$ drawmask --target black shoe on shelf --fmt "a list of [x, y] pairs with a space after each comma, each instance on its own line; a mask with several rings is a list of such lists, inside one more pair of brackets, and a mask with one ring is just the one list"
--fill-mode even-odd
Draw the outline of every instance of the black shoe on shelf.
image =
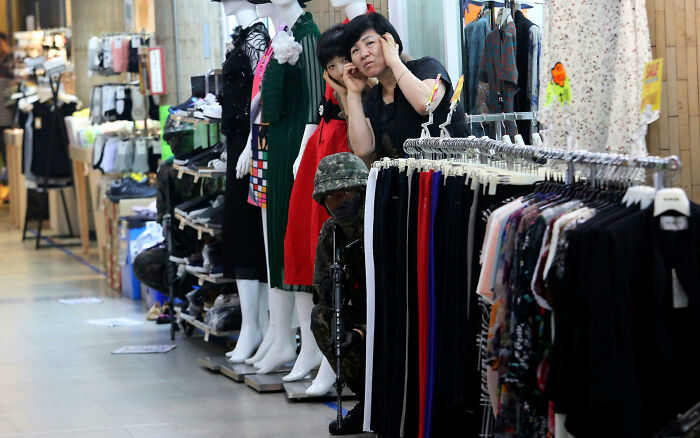
[[196, 171], [200, 168], [206, 168], [209, 162], [219, 158], [225, 149], [223, 143], [219, 142], [214, 146], [208, 149], [204, 149], [202, 153], [196, 156], [189, 159], [186, 165], [189, 169]]
[[342, 425], [339, 426], [337, 420], [335, 420], [329, 424], [329, 433], [332, 435], [345, 435], [358, 434], [363, 432], [363, 428], [364, 412], [362, 403], [358, 402], [354, 408], [350, 410], [343, 420]]
[[150, 198], [156, 196], [157, 191], [156, 187], [149, 186], [147, 180], [143, 182], [138, 182], [128, 177], [118, 182], [113, 183], [109, 189], [108, 189], [106, 194], [113, 203], [117, 203], [122, 199]]

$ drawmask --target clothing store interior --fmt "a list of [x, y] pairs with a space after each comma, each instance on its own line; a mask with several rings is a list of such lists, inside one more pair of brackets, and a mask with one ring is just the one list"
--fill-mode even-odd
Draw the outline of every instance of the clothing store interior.
[[700, 141], [700, 2], [685, 0], [0, 0], [0, 330], [0, 437], [281, 438], [343, 436], [372, 438], [700, 438]]

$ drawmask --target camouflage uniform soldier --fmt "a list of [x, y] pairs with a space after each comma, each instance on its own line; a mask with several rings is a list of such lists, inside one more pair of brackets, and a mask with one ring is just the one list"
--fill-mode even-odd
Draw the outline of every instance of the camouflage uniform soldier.
[[312, 311], [311, 327], [319, 346], [335, 369], [336, 363], [332, 330], [333, 312], [333, 289], [330, 268], [333, 263], [333, 236], [335, 231], [336, 247], [340, 249], [342, 263], [345, 267], [347, 278], [345, 282], [343, 316], [346, 331], [341, 372], [349, 388], [360, 397], [360, 403], [347, 414], [341, 431], [335, 421], [329, 425], [329, 432], [334, 435], [354, 434], [362, 432], [365, 359], [366, 299], [365, 264], [363, 243], [364, 231], [364, 203], [368, 172], [367, 168], [361, 159], [353, 154], [345, 152], [327, 156], [320, 161], [314, 180], [313, 198], [326, 208], [331, 216], [325, 223], [321, 231], [316, 254], [313, 284], [315, 305]]

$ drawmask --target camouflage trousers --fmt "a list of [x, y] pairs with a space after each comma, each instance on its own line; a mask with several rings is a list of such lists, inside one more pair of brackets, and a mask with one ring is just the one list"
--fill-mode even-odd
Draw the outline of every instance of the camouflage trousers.
[[[364, 395], [365, 381], [365, 344], [363, 340], [362, 345], [354, 345], [344, 352], [341, 364], [342, 369], [341, 371], [347, 386], [350, 389], [362, 400]], [[331, 309], [319, 304], [313, 307], [311, 317], [311, 329], [318, 345], [336, 373], [337, 373], [337, 363], [334, 351], [334, 345], [331, 341], [332, 331], [332, 322], [334, 315]], [[346, 327], [354, 327], [353, 321], [346, 318], [345, 323]]]

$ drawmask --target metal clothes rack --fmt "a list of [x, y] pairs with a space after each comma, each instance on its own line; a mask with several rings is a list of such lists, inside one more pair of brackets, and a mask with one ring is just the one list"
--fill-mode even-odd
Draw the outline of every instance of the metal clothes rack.
[[[68, 235], [57, 235], [51, 236], [52, 238], [69, 239], [80, 237], [75, 235], [72, 226], [63, 189], [68, 188], [73, 186], [73, 181], [67, 184], [56, 187], [50, 187], [48, 183], [49, 177], [49, 169], [52, 162], [51, 158], [54, 152], [53, 141], [48, 147], [47, 163], [43, 177], [44, 177], [43, 184], [37, 186], [36, 190], [27, 188], [27, 199], [29, 199], [29, 191], [34, 190], [39, 193], [45, 193], [48, 198], [49, 189], [59, 190], [63, 209], [69, 231]], [[38, 222], [38, 228], [35, 237], [35, 250], [46, 248], [59, 247], [59, 248], [77, 246], [81, 245], [81, 242], [59, 242], [42, 236], [42, 226], [44, 218], [49, 216], [47, 211], [40, 207], [42, 211], [39, 213]], [[58, 98], [61, 82], [61, 73], [53, 75], [47, 74], [50, 84], [53, 97], [52, 116], [58, 104]], [[28, 229], [28, 223], [30, 219], [30, 208], [28, 207], [25, 213], [24, 223], [22, 237], [22, 241], [26, 240], [26, 236]], [[52, 132], [52, 138], [60, 138], [63, 124], [53, 123], [52, 126], [54, 132]], [[42, 239], [45, 239], [50, 243], [41, 245]], [[41, 203], [42, 207], [46, 204]]]
[[[532, 132], [536, 132], [537, 112], [513, 112], [511, 113], [503, 113], [485, 114], [471, 115], [467, 114], [465, 119], [467, 124], [477, 123], [492, 122], [517, 121], [531, 120]], [[501, 139], [503, 134], [502, 125], [501, 123], [495, 123], [495, 136], [497, 140]]]
[[595, 166], [610, 166], [624, 168], [653, 170], [656, 189], [661, 189], [667, 172], [678, 172], [681, 168], [681, 162], [678, 156], [661, 157], [657, 156], [635, 157], [623, 154], [601, 153], [582, 151], [567, 151], [560, 149], [530, 146], [524, 146], [486, 138], [443, 138], [427, 137], [418, 139], [407, 139], [404, 144], [404, 152], [410, 156], [431, 156], [444, 155], [446, 159], [456, 158], [468, 151], [477, 151], [482, 158], [494, 157], [527, 159], [533, 164], [546, 164], [549, 160], [560, 161], [567, 163], [567, 183], [573, 182], [575, 174], [575, 164], [581, 164]]

